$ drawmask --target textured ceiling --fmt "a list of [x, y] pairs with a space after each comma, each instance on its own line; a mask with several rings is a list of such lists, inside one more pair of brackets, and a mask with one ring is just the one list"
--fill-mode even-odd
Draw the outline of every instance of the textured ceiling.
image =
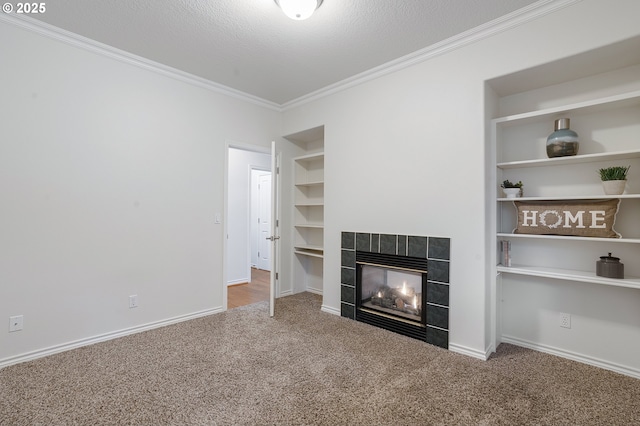
[[51, 25], [278, 104], [285, 103], [439, 42], [532, 4], [538, 0], [326, 0], [310, 19], [303, 21], [293, 21], [284, 16], [272, 0], [54, 0], [47, 2], [47, 13], [31, 16]]

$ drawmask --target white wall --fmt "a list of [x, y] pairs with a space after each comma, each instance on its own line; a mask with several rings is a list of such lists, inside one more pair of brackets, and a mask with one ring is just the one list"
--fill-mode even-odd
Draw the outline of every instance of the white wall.
[[[223, 212], [225, 141], [247, 141], [267, 147], [280, 133], [280, 112], [67, 44], [0, 20], [0, 79], [3, 83], [0, 92], [0, 196], [2, 200], [0, 227], [0, 319], [5, 325], [10, 315], [24, 315], [24, 331], [12, 333], [0, 331], [0, 365], [22, 354], [41, 352], [62, 345], [187, 315], [217, 311], [223, 309], [223, 224], [214, 225], [214, 214]], [[128, 295], [138, 294], [139, 308], [128, 310]]]
[[[0, 22], [0, 46], [2, 88], [0, 104], [0, 193], [3, 199], [0, 232], [0, 320], [11, 315], [25, 314], [25, 330], [15, 333], [0, 333], [0, 362], [20, 354], [193, 313], [215, 311], [223, 307], [223, 227], [213, 224], [214, 213], [223, 211], [225, 140], [266, 145], [277, 137], [325, 124], [325, 260], [324, 306], [340, 310], [340, 234], [342, 230], [451, 237], [451, 349], [483, 358], [491, 348], [486, 225], [487, 173], [484, 162], [486, 133], [485, 81], [640, 34], [640, 1], [616, 0], [615, 5], [599, 0], [583, 0], [556, 12], [380, 78], [288, 110], [284, 114], [173, 79], [52, 40]], [[126, 296], [138, 293], [141, 307], [129, 311]], [[611, 351], [625, 350], [617, 339]], [[283, 206], [291, 194], [283, 192]]]
[[339, 310], [340, 298], [340, 231], [354, 231], [451, 237], [451, 284], [450, 349], [483, 358], [492, 351], [491, 302], [488, 273], [486, 200], [490, 186], [486, 184], [485, 156], [486, 120], [492, 113], [485, 105], [485, 80], [561, 58], [640, 34], [637, 18], [640, 14], [640, 2], [633, 0], [618, 0], [614, 5], [596, 0], [584, 0], [565, 8], [449, 52], [435, 55], [427, 61], [300, 106], [288, 108], [284, 114], [284, 134], [294, 133], [321, 124], [325, 125], [325, 260], [324, 305]]
[[235, 284], [250, 281], [251, 275], [250, 266], [250, 214], [251, 210], [250, 195], [250, 170], [252, 166], [270, 170], [271, 164], [271, 154], [249, 151], [242, 149], [230, 148], [228, 166], [229, 170], [228, 183], [228, 207], [227, 227], [228, 231], [227, 250], [227, 284]]

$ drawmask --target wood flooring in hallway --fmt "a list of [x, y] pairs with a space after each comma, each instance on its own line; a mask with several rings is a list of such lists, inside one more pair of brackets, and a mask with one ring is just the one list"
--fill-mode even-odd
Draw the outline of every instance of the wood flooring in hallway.
[[228, 300], [227, 307], [230, 309], [267, 300], [269, 299], [270, 275], [269, 271], [251, 268], [251, 283], [236, 284], [228, 287]]

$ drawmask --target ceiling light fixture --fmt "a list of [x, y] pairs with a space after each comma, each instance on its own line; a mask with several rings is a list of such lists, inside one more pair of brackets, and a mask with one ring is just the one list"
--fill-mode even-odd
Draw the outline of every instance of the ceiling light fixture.
[[322, 4], [323, 0], [274, 0], [277, 5], [281, 8], [285, 15], [294, 20], [304, 20], [310, 17], [314, 12]]

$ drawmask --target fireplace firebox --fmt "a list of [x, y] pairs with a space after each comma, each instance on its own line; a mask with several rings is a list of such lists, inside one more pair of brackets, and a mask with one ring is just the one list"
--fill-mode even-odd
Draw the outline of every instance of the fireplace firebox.
[[426, 312], [427, 260], [394, 255], [356, 251], [356, 320], [422, 340], [426, 340]]

